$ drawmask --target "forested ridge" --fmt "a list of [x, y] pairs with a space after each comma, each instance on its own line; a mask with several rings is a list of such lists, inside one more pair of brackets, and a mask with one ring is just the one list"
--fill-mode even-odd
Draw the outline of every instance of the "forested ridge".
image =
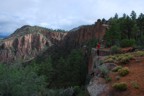
[[144, 14], [142, 13], [141, 13], [137, 16], [136, 12], [134, 11], [132, 11], [130, 15], [125, 14], [124, 13], [122, 17], [119, 17], [117, 13], [116, 13], [114, 17], [110, 18], [108, 21], [109, 28], [106, 33], [104, 38], [106, 41], [106, 45], [109, 46], [116, 45], [122, 47], [136, 46], [142, 46], [144, 43]]

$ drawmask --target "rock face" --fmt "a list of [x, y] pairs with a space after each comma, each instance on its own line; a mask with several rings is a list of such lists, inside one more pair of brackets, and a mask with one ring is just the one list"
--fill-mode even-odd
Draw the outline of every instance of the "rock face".
[[57, 31], [36, 26], [32, 26], [26, 25], [17, 30], [12, 34], [8, 37], [0, 42], [0, 62], [8, 63], [17, 62], [21, 62], [28, 61], [32, 59], [52, 46], [55, 45], [61, 46], [61, 48], [66, 48], [62, 50], [70, 49], [74, 48], [78, 46], [82, 46], [83, 43], [91, 39], [92, 39], [96, 38], [101, 40], [103, 37], [107, 28], [108, 27], [101, 23], [103, 22], [98, 22], [92, 25], [82, 26], [73, 30], [72, 30], [69, 32], [62, 32], [58, 30]]
[[67, 33], [65, 32], [52, 32], [49, 30], [41, 27], [33, 26], [23, 26], [23, 27], [17, 30], [10, 36], [6, 39], [2, 40], [0, 44], [0, 62], [8, 63], [11, 62], [15, 61], [20, 62], [32, 59], [33, 58], [48, 48], [54, 44], [58, 44], [60, 41], [61, 40], [65, 37]]
[[73, 30], [71, 30], [69, 34], [68, 33], [65, 39], [64, 39], [66, 43], [66, 45], [70, 46], [72, 45], [76, 46], [80, 46], [86, 41], [93, 39], [97, 39], [102, 40], [108, 27], [109, 26], [107, 26], [101, 22], [96, 22], [96, 23], [92, 25], [82, 26], [78, 28], [76, 28]]
[[90, 96], [111, 96], [111, 91], [112, 91], [108, 84], [107, 84], [103, 78], [101, 78], [93, 77], [90, 82], [88, 86], [87, 87], [88, 93], [89, 91]]

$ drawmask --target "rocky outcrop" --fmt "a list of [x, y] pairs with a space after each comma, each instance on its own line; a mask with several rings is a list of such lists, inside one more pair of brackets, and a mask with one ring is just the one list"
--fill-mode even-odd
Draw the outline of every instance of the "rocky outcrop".
[[14, 61], [18, 62], [22, 62], [27, 60], [31, 60], [32, 59], [39, 54], [54, 44], [58, 44], [66, 35], [68, 33], [62, 32], [50, 32], [49, 30], [41, 28], [42, 27], [37, 28], [36, 26], [32, 27], [33, 26], [25, 26], [20, 29], [19, 29], [14, 33], [10, 36], [2, 41], [0, 44], [0, 62], [9, 63]]
[[[54, 45], [58, 45], [59, 48], [65, 51], [70, 50], [77, 47], [82, 46], [83, 46], [83, 43], [87, 41], [95, 38], [101, 40], [102, 40], [103, 37], [107, 28], [101, 21], [98, 22], [92, 25], [82, 26], [73, 30], [72, 30], [69, 32], [63, 32], [59, 31], [55, 32], [56, 30], [48, 29], [36, 26], [32, 26], [26, 25], [17, 30], [12, 34], [8, 37], [0, 42], [0, 62], [8, 63], [11, 62], [11, 63], [14, 61], [19, 62], [28, 61], [32, 59], [38, 55], [43, 52], [45, 52], [46, 56], [50, 53], [48, 52], [51, 51], [56, 47], [52, 47]], [[52, 49], [48, 50], [47, 49], [51, 48]], [[47, 51], [45, 51], [46, 49]]]
[[90, 82], [88, 86], [87, 87], [88, 93], [89, 91], [90, 96], [111, 96], [112, 89], [111, 89], [109, 84], [107, 84], [105, 80], [102, 78], [93, 77]]
[[97, 22], [96, 23], [92, 25], [82, 26], [74, 30], [71, 30], [69, 34], [67, 35], [65, 39], [64, 39], [67, 46], [72, 46], [72, 45], [76, 46], [80, 46], [85, 42], [89, 40], [94, 39], [102, 40], [108, 27], [109, 26], [107, 26], [101, 22], [99, 21]]

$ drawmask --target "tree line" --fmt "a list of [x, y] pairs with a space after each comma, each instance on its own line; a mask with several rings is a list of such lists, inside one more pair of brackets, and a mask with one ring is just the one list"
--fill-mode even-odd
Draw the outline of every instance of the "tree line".
[[109, 19], [108, 22], [109, 27], [105, 35], [104, 39], [106, 42], [106, 46], [111, 46], [115, 45], [123, 47], [125, 47], [137, 45], [139, 46], [144, 44], [144, 14], [142, 13], [138, 14], [140, 15], [138, 17], [135, 11], [132, 11], [130, 15], [128, 15], [124, 13], [122, 17], [119, 17], [117, 13], [116, 12], [115, 16]]

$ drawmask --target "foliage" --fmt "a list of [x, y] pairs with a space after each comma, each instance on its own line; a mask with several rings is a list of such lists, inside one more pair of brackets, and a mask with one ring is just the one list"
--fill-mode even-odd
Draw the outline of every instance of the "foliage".
[[111, 86], [114, 88], [119, 91], [123, 91], [127, 90], [127, 84], [125, 82], [121, 82], [119, 83], [115, 83]]
[[144, 51], [138, 51], [134, 53], [134, 57], [135, 56], [139, 57], [140, 55], [140, 57], [143, 56], [144, 56]]
[[119, 44], [119, 41], [121, 37], [120, 32], [120, 28], [117, 18], [112, 18], [108, 21], [110, 22], [110, 26], [109, 31], [108, 29], [104, 37], [104, 38], [106, 42], [106, 46], [110, 46]]
[[111, 70], [114, 72], [116, 72], [120, 69], [122, 69], [122, 66], [117, 66]]
[[104, 79], [108, 82], [112, 81], [112, 78], [111, 77], [107, 77]]
[[121, 76], [126, 76], [129, 72], [129, 68], [128, 67], [124, 67], [124, 68], [118, 70], [118, 72], [120, 75]]
[[134, 56], [128, 54], [126, 55], [121, 55], [118, 59], [118, 63], [123, 64], [127, 64], [133, 57]]
[[128, 40], [130, 39], [123, 39], [121, 42], [121, 47], [130, 47], [134, 46], [135, 42], [135, 40], [133, 39]]
[[[122, 17], [119, 17], [118, 14], [114, 14], [116, 15], [108, 20], [109, 27], [104, 37], [104, 39], [106, 42], [106, 46], [109, 47], [115, 45], [119, 46], [121, 43], [121, 46], [125, 47], [129, 46], [133, 46], [133, 44], [136, 44], [142, 46], [140, 45], [144, 44], [143, 38], [144, 36], [144, 14], [142, 13], [138, 14], [140, 15], [138, 17], [135, 11], [132, 11], [130, 15], [128, 15], [124, 13]], [[124, 40], [125, 39], [126, 39], [128, 40]], [[123, 39], [123, 42], [120, 41], [122, 41]]]
[[117, 46], [115, 45], [111, 47], [111, 53], [116, 54], [114, 53], [119, 53], [120, 52], [120, 48]]
[[110, 56], [109, 56], [105, 58], [104, 62], [107, 63], [114, 63], [115, 62], [113, 58]]
[[125, 54], [119, 54], [107, 56], [104, 61], [105, 62], [113, 63], [126, 64], [134, 57], [132, 54], [127, 53]]
[[38, 74], [43, 75], [45, 75], [48, 83], [48, 87], [58, 87], [56, 88], [63, 87], [67, 87], [72, 86], [81, 85], [85, 84], [87, 69], [86, 60], [85, 60], [81, 49], [73, 49], [70, 53], [66, 55], [61, 52], [60, 51], [62, 50], [57, 50], [51, 57], [47, 58], [38, 59], [38, 61], [34, 62], [37, 64], [35, 64], [38, 68]]
[[38, 64], [35, 64], [35, 62], [34, 62], [34, 66], [32, 66], [37, 68], [37, 70], [36, 70], [39, 75], [44, 75], [46, 78], [47, 83], [48, 81], [48, 86], [49, 84], [53, 78], [54, 72], [53, 74], [54, 69], [53, 69], [51, 57], [48, 57], [46, 60]]
[[46, 84], [44, 80], [45, 80], [43, 76], [39, 76], [35, 73], [33, 68], [30, 67], [22, 68], [12, 65], [6, 65], [0, 64], [0, 93], [4, 96], [30, 96], [35, 95], [39, 96], [42, 91], [45, 90], [45, 86]]
[[96, 39], [92, 39], [88, 41], [87, 40], [86, 45], [91, 48], [95, 48], [97, 44], [98, 40]]
[[106, 66], [102, 65], [97, 67], [99, 68], [100, 72], [101, 71], [103, 76], [106, 77], [108, 76], [109, 71]]
[[132, 81], [131, 83], [133, 88], [138, 89], [139, 89], [139, 85], [136, 81]]

